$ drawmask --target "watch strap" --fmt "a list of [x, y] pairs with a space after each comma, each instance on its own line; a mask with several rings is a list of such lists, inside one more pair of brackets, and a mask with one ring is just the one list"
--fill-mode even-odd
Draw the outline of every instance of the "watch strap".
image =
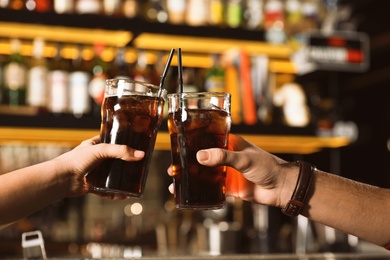
[[299, 160], [294, 163], [299, 167], [299, 172], [296, 186], [290, 200], [287, 204], [285, 208], [282, 209], [282, 212], [288, 216], [295, 217], [299, 215], [301, 210], [305, 203], [305, 199], [309, 189], [314, 171], [316, 167], [307, 162]]

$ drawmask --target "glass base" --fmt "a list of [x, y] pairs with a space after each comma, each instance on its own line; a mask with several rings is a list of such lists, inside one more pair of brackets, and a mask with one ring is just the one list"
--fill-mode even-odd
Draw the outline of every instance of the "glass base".
[[99, 194], [103, 196], [113, 196], [117, 195], [127, 197], [138, 198], [142, 198], [143, 194], [144, 193], [137, 193], [120, 190], [103, 188], [96, 187], [95, 186], [91, 192], [99, 195]]
[[197, 205], [177, 204], [175, 205], [176, 209], [185, 210], [214, 210], [221, 209], [225, 208], [226, 203], [222, 203], [224, 204], [212, 205]]

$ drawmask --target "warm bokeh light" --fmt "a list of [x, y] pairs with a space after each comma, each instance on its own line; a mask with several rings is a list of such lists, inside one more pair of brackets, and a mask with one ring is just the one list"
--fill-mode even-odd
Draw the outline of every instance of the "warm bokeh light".
[[124, 214], [127, 216], [132, 216], [141, 214], [143, 210], [143, 205], [137, 202], [135, 203], [126, 205], [124, 209]]

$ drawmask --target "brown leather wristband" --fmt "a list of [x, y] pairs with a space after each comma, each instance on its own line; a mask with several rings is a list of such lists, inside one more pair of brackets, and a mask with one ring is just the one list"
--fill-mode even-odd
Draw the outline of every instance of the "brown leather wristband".
[[285, 208], [282, 209], [282, 212], [288, 216], [295, 217], [299, 215], [300, 211], [304, 205], [306, 196], [308, 192], [311, 182], [314, 170], [316, 169], [316, 167], [304, 161], [296, 161], [295, 163], [299, 168], [299, 173], [296, 186], [294, 190], [293, 194], [290, 200], [287, 204]]

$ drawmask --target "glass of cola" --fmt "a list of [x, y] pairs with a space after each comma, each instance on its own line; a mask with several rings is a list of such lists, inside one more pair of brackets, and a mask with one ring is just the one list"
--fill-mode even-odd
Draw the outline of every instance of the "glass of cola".
[[101, 107], [101, 120], [100, 137], [102, 143], [123, 144], [135, 149], [144, 151], [145, 155], [142, 160], [134, 162], [129, 162], [118, 159], [108, 159], [103, 162], [86, 175], [86, 181], [91, 191], [99, 195], [113, 197], [117, 195], [128, 197], [142, 197], [144, 192], [146, 180], [158, 130], [162, 121], [164, 104], [167, 94], [166, 90], [161, 89], [157, 86], [143, 82], [139, 82], [127, 79], [110, 79], [106, 81], [104, 100]]
[[175, 200], [176, 208], [183, 209], [216, 209], [223, 208], [226, 203], [225, 193], [226, 183], [226, 166], [209, 167], [199, 164], [196, 158], [196, 154], [200, 149], [217, 148], [228, 149], [228, 137], [231, 125], [230, 106], [231, 95], [229, 93], [217, 92], [188, 92], [182, 93], [168, 94], [168, 126], [171, 142], [171, 149], [172, 165], [175, 193]]

